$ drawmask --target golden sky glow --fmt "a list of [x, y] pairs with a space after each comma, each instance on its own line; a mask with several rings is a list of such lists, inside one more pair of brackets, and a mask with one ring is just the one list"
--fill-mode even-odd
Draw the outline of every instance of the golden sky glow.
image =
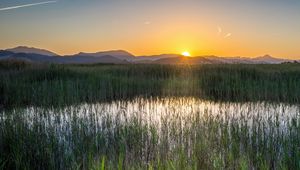
[[126, 50], [136, 55], [148, 55], [168, 53], [181, 54], [183, 50], [190, 52], [193, 56], [206, 55], [231, 56], [243, 56], [254, 57], [267, 54], [279, 57], [292, 58], [300, 58], [299, 46], [300, 42], [300, 1], [296, 0], [281, 1], [277, 0], [255, 0], [249, 1], [231, 0], [225, 1], [209, 0], [161, 0], [141, 1], [129, 0], [73, 1], [66, 0], [41, 2], [37, 0], [22, 1], [18, 0], [5, 0], [0, 6], [0, 48], [3, 49], [21, 45], [31, 46], [39, 48], [45, 48], [60, 54], [73, 54], [81, 51], [88, 52], [93, 52], [105, 50], [121, 49]]

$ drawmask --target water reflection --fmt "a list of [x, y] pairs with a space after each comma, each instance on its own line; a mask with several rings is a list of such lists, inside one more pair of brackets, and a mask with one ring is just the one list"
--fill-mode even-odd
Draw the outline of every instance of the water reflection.
[[195, 122], [202, 122], [204, 125], [207, 120], [213, 120], [223, 124], [237, 124], [240, 126], [248, 126], [250, 134], [254, 123], [259, 123], [261, 128], [268, 132], [274, 125], [282, 131], [279, 133], [284, 133], [293, 120], [298, 120], [300, 115], [299, 106], [280, 103], [275, 104], [263, 102], [234, 103], [226, 102], [215, 102], [207, 101], [195, 98], [185, 97], [179, 98], [153, 98], [151, 99], [139, 98], [129, 101], [116, 101], [109, 103], [85, 104], [58, 109], [46, 109], [35, 107], [31, 107], [24, 109], [16, 109], [12, 111], [3, 111], [1, 115], [1, 121], [8, 119], [19, 119], [31, 126], [38, 122], [44, 124], [45, 128], [50, 127], [54, 127], [58, 133], [67, 133], [71, 128], [71, 124], [75, 122], [84, 122], [89, 124], [88, 128], [92, 127], [96, 132], [101, 129], [109, 123], [113, 126], [120, 124], [126, 123], [135, 118], [140, 124], [145, 125], [153, 126], [161, 131], [165, 123], [175, 122], [182, 128], [191, 128]]

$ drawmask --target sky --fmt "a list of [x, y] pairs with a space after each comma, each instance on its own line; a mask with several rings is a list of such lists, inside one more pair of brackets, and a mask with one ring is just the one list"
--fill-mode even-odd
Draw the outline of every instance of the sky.
[[206, 55], [254, 57], [268, 54], [278, 57], [300, 59], [300, 0], [294, 0], [87, 0], [58, 0], [54, 1], [40, 0], [0, 0], [0, 49], [4, 49], [22, 45], [27, 46], [47, 49], [62, 55], [75, 54], [81, 51], [90, 52], [121, 49], [137, 55], [147, 55], [173, 53], [181, 53], [186, 50], [194, 56]]

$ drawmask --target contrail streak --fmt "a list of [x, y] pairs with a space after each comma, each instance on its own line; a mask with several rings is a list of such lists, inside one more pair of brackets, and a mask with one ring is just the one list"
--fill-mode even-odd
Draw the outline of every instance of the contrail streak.
[[58, 1], [46, 1], [44, 2], [34, 3], [22, 5], [8, 7], [2, 8], [0, 8], [0, 11], [2, 11], [14, 9], [26, 7], [34, 6], [39, 5], [52, 3], [56, 3]]

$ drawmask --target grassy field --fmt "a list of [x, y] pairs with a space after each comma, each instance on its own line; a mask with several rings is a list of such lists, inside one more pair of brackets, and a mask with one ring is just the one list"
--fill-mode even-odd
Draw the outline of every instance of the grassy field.
[[[23, 63], [0, 63], [0, 169], [185, 169], [300, 169], [300, 110], [298, 106], [300, 99], [300, 65], [294, 64], [270, 65], [179, 65], [175, 66], [151, 65], [31, 65]], [[211, 110], [207, 109], [202, 111], [195, 109], [201, 102], [190, 104], [201, 97], [207, 105], [222, 103]], [[280, 115], [287, 110], [289, 105], [295, 106], [294, 114], [286, 119], [281, 119]], [[99, 102], [115, 106], [119, 111], [114, 114], [110, 110], [102, 106]], [[272, 110], [280, 103], [287, 103], [277, 108], [281, 108], [273, 114], [269, 114], [268, 110]], [[127, 110], [131, 105], [141, 109], [137, 111]], [[229, 111], [231, 107], [238, 109], [236, 115]], [[245, 112], [237, 114], [239, 109], [246, 107]], [[166, 109], [159, 108], [170, 103], [170, 108]], [[257, 110], [257, 114], [249, 114], [251, 110]], [[258, 108], [255, 103], [262, 105], [265, 109]], [[219, 111], [217, 115], [213, 112], [217, 107]], [[235, 103], [242, 103], [247, 102], [250, 106]], [[142, 111], [142, 108], [148, 108], [147, 112]], [[159, 122], [153, 124], [155, 118]], [[158, 116], [158, 112], [164, 112]]]
[[71, 65], [28, 65], [20, 63], [2, 63], [0, 66], [0, 105], [4, 107], [27, 106], [31, 105], [36, 106], [57, 106], [73, 104], [77, 104], [83, 102], [94, 102], [121, 99], [129, 99], [138, 96], [142, 96], [146, 97], [153, 96], [191, 96], [218, 101], [267, 101], [278, 102], [299, 103], [300, 99], [300, 64], [266, 65], [200, 65], [190, 66], [184, 65], [174, 66], [152, 65], [94, 65], [90, 66], [84, 65], [79, 66]]
[[[284, 106], [286, 111], [282, 111], [280, 106], [261, 104], [218, 104], [206, 102], [202, 111], [196, 108], [203, 102], [193, 102], [198, 99], [166, 98], [164, 99], [136, 99], [132, 102], [121, 101], [120, 105], [114, 103], [120, 111], [115, 112], [101, 105], [78, 105], [61, 109], [54, 109], [34, 108], [10, 110], [0, 114], [0, 168], [7, 169], [300, 169], [300, 107], [296, 112], [288, 113], [294, 109]], [[232, 111], [228, 110], [229, 105], [235, 109], [248, 108], [259, 111]], [[128, 107], [133, 107], [132, 105], [138, 106], [136, 111], [126, 111]], [[160, 110], [161, 104], [168, 105], [167, 109]], [[214, 112], [215, 106], [219, 108], [218, 113]], [[276, 108], [276, 112], [267, 112]]]

